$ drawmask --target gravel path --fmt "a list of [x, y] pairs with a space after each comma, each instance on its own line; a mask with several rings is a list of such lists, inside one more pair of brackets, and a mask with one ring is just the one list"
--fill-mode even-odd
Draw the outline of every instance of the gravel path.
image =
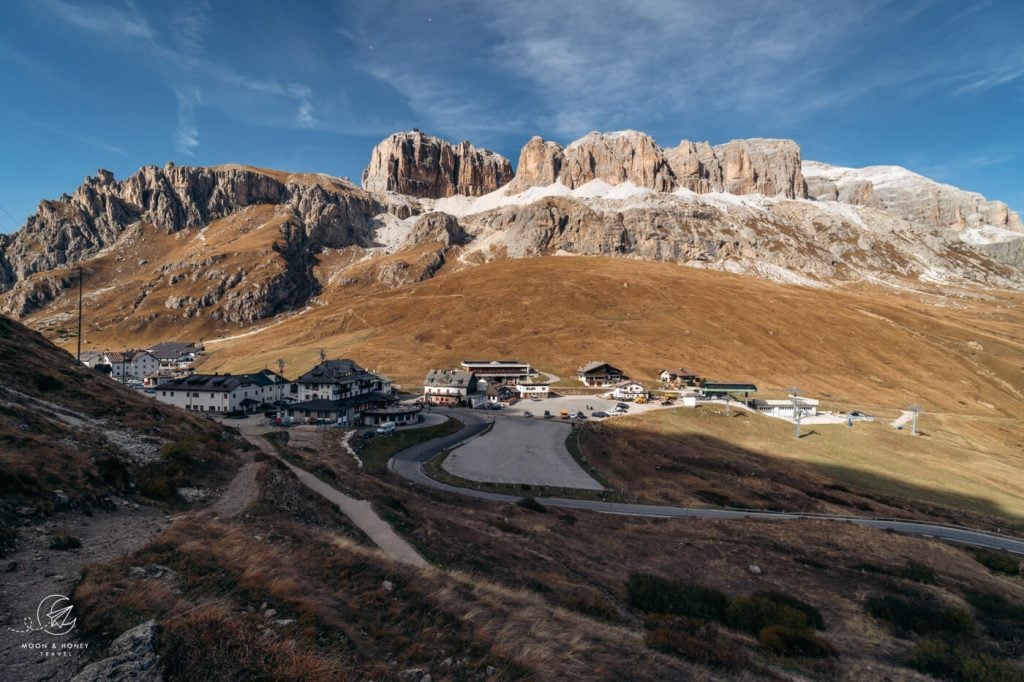
[[282, 461], [307, 488], [333, 503], [392, 560], [418, 567], [425, 567], [429, 565], [412, 546], [394, 531], [392, 527], [379, 516], [368, 501], [355, 499], [337, 490], [310, 473], [279, 457], [273, 447], [261, 436], [251, 430], [243, 431], [244, 436], [265, 453]]

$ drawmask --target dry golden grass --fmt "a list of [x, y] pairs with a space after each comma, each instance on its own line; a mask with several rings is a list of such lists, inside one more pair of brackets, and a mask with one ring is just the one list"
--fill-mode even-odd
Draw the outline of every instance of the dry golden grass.
[[[616, 641], [620, 658], [634, 662], [633, 675], [646, 679], [713, 676], [722, 672], [676, 659], [677, 669], [663, 667], [673, 659], [634, 647], [644, 634], [642, 619], [627, 603], [624, 586], [629, 573], [639, 571], [714, 587], [736, 597], [759, 591], [783, 591], [815, 606], [823, 613], [826, 627], [823, 635], [841, 651], [833, 673], [762, 657], [744, 638], [735, 639], [754, 665], [769, 669], [752, 677], [760, 680], [770, 673], [854, 680], [870, 677], [902, 679], [912, 675], [904, 665], [911, 644], [893, 636], [886, 626], [865, 614], [865, 596], [906, 588], [921, 589], [950, 604], [963, 606], [963, 591], [973, 589], [999, 593], [1013, 601], [1024, 601], [1024, 582], [987, 571], [969, 552], [940, 542], [825, 521], [787, 522], [635, 519], [552, 509], [542, 514], [514, 505], [498, 505], [410, 487], [388, 473], [360, 470], [348, 457], [329, 457], [334, 434], [317, 432], [328, 443], [319, 458], [309, 454], [307, 461], [335, 468], [338, 488], [367, 499], [433, 563], [442, 567], [451, 586], [437, 598], [493, 638], [513, 659], [545, 665], [551, 652], [544, 639], [571, 652], [593, 679], [619, 679], [624, 673], [620, 661], [609, 660], [602, 642]], [[911, 559], [929, 565], [938, 575], [936, 585], [920, 585], [898, 576]], [[564, 634], [540, 624], [530, 629], [522, 619], [492, 605], [496, 601], [536, 618], [551, 619], [566, 630]], [[806, 466], [792, 461], [796, 485], [816, 482], [813, 476], [797, 477]], [[753, 563], [762, 570], [756, 576], [748, 569]], [[858, 499], [850, 494], [833, 491], [834, 495]]]
[[[92, 298], [87, 317], [103, 327], [87, 331], [86, 347], [139, 345], [165, 338], [206, 338], [208, 351], [202, 371], [251, 371], [286, 360], [286, 374], [295, 376], [316, 363], [321, 347], [331, 356], [351, 357], [416, 392], [428, 368], [451, 366], [468, 357], [514, 357], [561, 376], [571, 386], [574, 368], [593, 359], [609, 361], [651, 384], [662, 367], [692, 366], [711, 379], [755, 381], [765, 394], [778, 396], [795, 384], [829, 408], [858, 409], [889, 418], [914, 401], [925, 407], [924, 427], [930, 436], [915, 447], [891, 434], [857, 442], [861, 432], [886, 432], [880, 425], [855, 430], [855, 440], [816, 462], [848, 466], [867, 475], [881, 471], [910, 485], [979, 498], [1010, 514], [1020, 510], [1018, 480], [1024, 455], [1024, 317], [1019, 313], [1024, 295], [1003, 292], [955, 291], [944, 297], [867, 288], [824, 290], [787, 286], [735, 275], [622, 258], [545, 258], [499, 261], [468, 268], [454, 254], [434, 279], [392, 289], [372, 283], [381, 264], [401, 257], [411, 261], [423, 251], [377, 258], [358, 248], [325, 252], [315, 272], [325, 288], [307, 309], [239, 330], [201, 316], [182, 322], [162, 306], [172, 288], [155, 288], [135, 313], [124, 313], [125, 300], [140, 284], [123, 278], [168, 261], [181, 262], [202, 256], [225, 256], [222, 269], [270, 258], [266, 272], [273, 274], [277, 257], [269, 251], [276, 231], [272, 207], [253, 207], [206, 228], [204, 243], [192, 231], [172, 236], [145, 233], [150, 264], [141, 269], [107, 264], [89, 285], [113, 288]], [[28, 320], [38, 326], [72, 305], [63, 299]], [[859, 453], [856, 442], [866, 447], [894, 447], [890, 461], [880, 451]]]
[[[967, 442], [959, 435], [946, 430], [939, 419], [926, 415], [919, 420], [920, 437], [893, 429], [887, 420], [856, 422], [852, 429], [842, 425], [803, 425], [801, 440], [795, 439], [793, 424], [733, 408], [728, 416], [723, 406], [663, 410], [586, 426], [582, 440], [589, 462], [618, 489], [661, 502], [688, 504], [701, 503], [860, 515], [938, 516], [967, 523], [1006, 526], [1006, 520], [1024, 524], [1024, 486], [1018, 473], [1024, 468], [1024, 456], [988, 442]], [[718, 502], [708, 491], [727, 499]]]

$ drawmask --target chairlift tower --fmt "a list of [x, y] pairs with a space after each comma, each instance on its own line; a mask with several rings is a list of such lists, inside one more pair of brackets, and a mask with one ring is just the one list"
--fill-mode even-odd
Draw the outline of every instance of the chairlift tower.
[[912, 414], [912, 429], [911, 434], [915, 436], [918, 435], [917, 432], [916, 425], [918, 416], [921, 411], [920, 405], [916, 403], [910, 406], [909, 410]]
[[320, 364], [323, 364], [326, 360], [326, 350], [322, 347], [319, 352]]
[[790, 389], [790, 395], [793, 405], [794, 413], [794, 417], [796, 425], [795, 430], [795, 437], [799, 440], [801, 437], [801, 430], [802, 410], [799, 403], [800, 389], [794, 387]]

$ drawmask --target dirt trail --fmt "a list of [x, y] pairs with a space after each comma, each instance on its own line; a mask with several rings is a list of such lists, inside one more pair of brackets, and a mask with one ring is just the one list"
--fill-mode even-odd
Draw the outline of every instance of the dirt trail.
[[243, 436], [268, 455], [279, 458], [296, 476], [303, 485], [333, 503], [392, 560], [418, 567], [430, 566], [410, 544], [397, 534], [391, 526], [379, 516], [368, 501], [355, 499], [337, 490], [310, 473], [280, 458], [272, 446], [262, 436], [255, 433], [243, 431]]
[[[35, 620], [38, 606], [43, 598], [53, 594], [70, 596], [84, 569], [92, 564], [107, 562], [127, 555], [143, 547], [173, 521], [167, 512], [121, 499], [115, 512], [94, 511], [91, 517], [81, 514], [59, 514], [36, 525], [21, 529], [18, 550], [0, 562], [0, 679], [25, 681], [70, 679], [87, 661], [89, 652], [84, 648], [58, 649], [71, 655], [43, 656], [40, 648], [30, 649], [25, 646], [45, 646], [47, 651], [53, 651], [52, 646], [85, 647], [77, 638], [76, 628], [61, 637], [39, 632], [27, 633], [15, 632], [10, 629], [24, 630], [25, 617]], [[262, 465], [247, 454], [245, 462], [219, 498], [200, 513], [213, 513], [224, 518], [235, 516], [249, 506], [258, 496], [257, 473]], [[81, 541], [81, 548], [65, 551], [50, 548], [50, 533], [58, 528]]]
[[257, 499], [259, 492], [257, 480], [257, 475], [264, 464], [254, 461], [251, 455], [247, 453], [244, 457], [244, 463], [218, 500], [208, 507], [209, 511], [222, 518], [231, 518], [242, 512]]

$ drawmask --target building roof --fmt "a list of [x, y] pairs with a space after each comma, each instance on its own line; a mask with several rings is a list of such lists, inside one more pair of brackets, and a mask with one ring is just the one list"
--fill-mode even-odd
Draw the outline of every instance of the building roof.
[[475, 367], [492, 367], [496, 368], [509, 367], [528, 367], [528, 363], [522, 363], [516, 360], [464, 360], [461, 364], [464, 368]]
[[661, 374], [667, 372], [678, 376], [691, 377], [697, 377], [697, 371], [687, 368], [679, 368], [677, 369], [665, 369], [661, 370]]
[[265, 374], [261, 373], [236, 375], [230, 374], [192, 374], [188, 376], [169, 380], [158, 385], [157, 389], [217, 392], [230, 392], [244, 384], [254, 384], [258, 386], [268, 386], [276, 383]]
[[734, 383], [712, 382], [702, 382], [699, 387], [705, 391], [722, 392], [757, 392], [756, 386], [751, 383]]
[[621, 374], [621, 370], [605, 362], [593, 361], [577, 369], [577, 374], [586, 374], [602, 368], [606, 368], [620, 374]]
[[424, 383], [425, 386], [434, 387], [475, 388], [474, 375], [472, 372], [454, 369], [438, 370], [431, 369], [426, 376]]
[[199, 350], [193, 342], [187, 342], [170, 341], [158, 343], [147, 349], [154, 357], [163, 360], [178, 359], [190, 353], [195, 353]]
[[615, 384], [610, 388], [620, 388], [628, 386], [635, 385], [639, 386], [642, 388], [644, 388], [643, 384], [637, 381], [631, 380], [625, 380]]
[[299, 377], [296, 381], [301, 383], [320, 384], [330, 384], [350, 381], [356, 375], [377, 376], [368, 372], [351, 359], [333, 359], [318, 364]]
[[[793, 399], [772, 399], [754, 400], [755, 404], [771, 407], [791, 407], [793, 404]], [[817, 406], [820, 402], [816, 399], [801, 396], [797, 398], [797, 402], [803, 406]]]

